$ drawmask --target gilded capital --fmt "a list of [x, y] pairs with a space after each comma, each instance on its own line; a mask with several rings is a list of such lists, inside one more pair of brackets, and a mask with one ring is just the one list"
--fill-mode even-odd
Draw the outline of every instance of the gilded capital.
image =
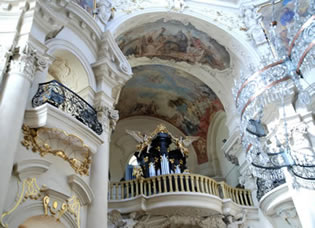
[[38, 54], [35, 49], [30, 46], [28, 44], [23, 47], [21, 47], [17, 48], [13, 54], [13, 57], [9, 65], [9, 72], [11, 73], [15, 73], [23, 75], [27, 79], [32, 82], [35, 77], [36, 70], [37, 71], [43, 71], [46, 69], [47, 65], [47, 61], [45, 57], [38, 55]]

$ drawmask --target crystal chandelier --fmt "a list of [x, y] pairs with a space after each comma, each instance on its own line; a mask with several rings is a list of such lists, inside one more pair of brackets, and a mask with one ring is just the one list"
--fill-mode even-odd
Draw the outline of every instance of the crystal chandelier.
[[[240, 126], [241, 134], [241, 140], [246, 153], [246, 157], [251, 166], [252, 173], [257, 177], [266, 180], [271, 184], [275, 181], [285, 179], [283, 168], [288, 168], [289, 173], [293, 176], [297, 183], [314, 187], [314, 184], [309, 185], [309, 180], [315, 180], [315, 155], [310, 145], [311, 150], [302, 150], [296, 151], [290, 146], [289, 133], [285, 108], [285, 98], [297, 92], [299, 98], [302, 103], [307, 104], [312, 100], [309, 94], [303, 87], [301, 83], [305, 76], [304, 74], [311, 71], [315, 66], [315, 5], [314, 1], [309, 1], [307, 8], [298, 1], [285, 0], [276, 2], [273, 0], [268, 5], [271, 10], [271, 15], [270, 26], [263, 28], [273, 55], [269, 58], [263, 58], [262, 65], [250, 70], [253, 72], [249, 75], [241, 74], [240, 79], [236, 83], [233, 93], [237, 110], [240, 114], [241, 120]], [[282, 108], [275, 110], [279, 112], [281, 117], [276, 126], [269, 130], [262, 120], [267, 108], [272, 104], [281, 104]], [[283, 7], [285, 12], [281, 18], [276, 19], [276, 8]], [[279, 32], [278, 26], [286, 28]]]

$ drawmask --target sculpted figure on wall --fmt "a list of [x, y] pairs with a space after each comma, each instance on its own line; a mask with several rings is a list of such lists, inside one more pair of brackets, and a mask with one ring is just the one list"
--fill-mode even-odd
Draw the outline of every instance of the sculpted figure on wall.
[[246, 222], [246, 211], [243, 211], [240, 215], [236, 216], [235, 217], [229, 214], [230, 215], [226, 215], [225, 220], [227, 226], [225, 227], [230, 228], [235, 228], [244, 227], [244, 223]]
[[98, 20], [103, 24], [106, 25], [113, 16], [113, 6], [110, 0], [99, 0], [96, 4], [96, 10]]
[[185, 0], [170, 0], [168, 1], [169, 3], [169, 9], [172, 10], [178, 11], [181, 12], [187, 7], [185, 3]]

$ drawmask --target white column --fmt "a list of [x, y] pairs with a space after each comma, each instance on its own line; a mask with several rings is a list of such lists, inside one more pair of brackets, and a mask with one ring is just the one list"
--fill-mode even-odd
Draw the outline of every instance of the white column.
[[23, 119], [29, 92], [35, 73], [38, 68], [40, 62], [37, 57], [35, 51], [28, 46], [25, 46], [24, 50], [20, 49], [18, 53], [14, 55], [10, 63], [8, 72], [0, 98], [0, 137], [1, 141], [0, 146], [0, 177], [1, 181], [0, 188], [0, 213], [2, 213], [9, 182], [11, 175], [15, 154], [21, 131], [21, 127], [23, 123]]
[[111, 110], [106, 107], [97, 108], [98, 112], [99, 121], [103, 123], [103, 138], [104, 142], [98, 149], [97, 153], [93, 157], [90, 175], [90, 185], [94, 193], [95, 198], [94, 199], [88, 210], [87, 227], [107, 228], [108, 199], [107, 201], [108, 190], [109, 158], [109, 152], [111, 132], [115, 125], [115, 121], [118, 120], [118, 114], [115, 110]]

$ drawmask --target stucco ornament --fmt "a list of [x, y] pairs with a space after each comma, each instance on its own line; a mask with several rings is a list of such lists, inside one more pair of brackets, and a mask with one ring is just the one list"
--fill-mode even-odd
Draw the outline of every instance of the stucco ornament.
[[107, 0], [98, 0], [96, 4], [96, 10], [97, 18], [102, 24], [107, 25], [107, 24], [112, 17], [113, 19], [113, 11], [114, 9], [112, 4], [111, 1]]
[[96, 108], [97, 112], [97, 116], [99, 121], [103, 126], [103, 129], [107, 129], [108, 127], [112, 130], [114, 130], [116, 126], [117, 122], [119, 118], [119, 111], [117, 110], [112, 109], [104, 105], [98, 105]]
[[168, 0], [169, 8], [171, 10], [182, 12], [183, 12], [184, 9], [188, 7], [185, 2], [185, 0]]
[[286, 223], [290, 225], [290, 227], [295, 228], [300, 228], [302, 227], [299, 220], [296, 210], [293, 206], [292, 208], [287, 208], [278, 210], [276, 213], [279, 217], [283, 219], [285, 222]]
[[3, 76], [6, 72], [9, 61], [10, 56], [12, 56], [12, 52], [10, 52], [8, 48], [0, 44], [0, 86], [2, 81]]
[[126, 227], [126, 223], [123, 219], [119, 211], [115, 210], [112, 210], [108, 215], [109, 227], [121, 228]]
[[262, 15], [261, 14], [257, 12], [257, 10], [253, 5], [249, 4], [243, 4], [240, 9], [241, 9], [241, 14], [243, 26], [241, 27], [248, 32], [247, 33], [248, 37], [253, 39], [256, 45], [259, 45], [265, 43], [266, 41], [265, 35], [261, 27], [260, 23], [262, 19]]
[[34, 80], [36, 71], [43, 71], [46, 69], [47, 65], [47, 60], [44, 56], [40, 56], [35, 49], [28, 44], [24, 44], [26, 45], [16, 48], [12, 56], [12, 59], [9, 64], [9, 72], [14, 73], [22, 75], [30, 81], [32, 82]]
[[235, 216], [229, 215], [231, 214], [226, 215], [224, 219], [226, 223], [227, 226], [225, 227], [230, 228], [237, 228], [241, 227], [239, 225], [243, 225], [242, 227], [243, 227], [245, 223], [246, 221], [247, 216], [247, 212], [248, 211], [244, 210], [239, 215]]

